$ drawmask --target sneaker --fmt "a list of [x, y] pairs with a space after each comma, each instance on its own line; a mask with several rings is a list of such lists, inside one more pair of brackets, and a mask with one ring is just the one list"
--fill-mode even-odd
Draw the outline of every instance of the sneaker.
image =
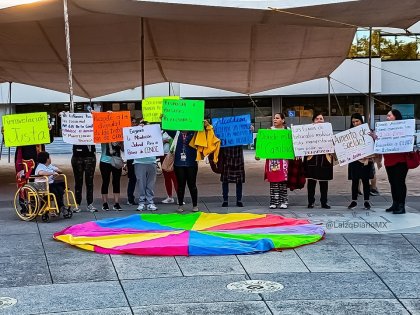
[[79, 213], [83, 210], [79, 207], [75, 208], [71, 211], [74, 213]]
[[310, 209], [314, 208], [314, 204], [313, 203], [309, 203], [311, 204], [308, 204], [307, 208]]
[[136, 211], [144, 211], [145, 209], [145, 205], [142, 203], [140, 203], [137, 208]]
[[179, 213], [180, 213], [184, 212], [184, 208], [183, 210], [182, 206], [179, 206], [177, 210], [175, 210]]
[[195, 207], [193, 207], [192, 212], [198, 212], [199, 210], [197, 206]]
[[357, 202], [356, 201], [352, 201], [348, 207], [348, 209], [352, 209], [356, 208], [357, 204]]
[[331, 206], [326, 203], [325, 204], [321, 204], [321, 208], [327, 209], [331, 209]]
[[113, 210], [118, 211], [122, 211], [123, 210], [119, 203], [115, 203], [113, 207]]
[[228, 201], [223, 201], [222, 206], [223, 207], [228, 207]]
[[237, 201], [236, 204], [237, 207], [244, 207], [243, 202], [241, 201]]
[[92, 212], [98, 212], [98, 210], [92, 205], [94, 204], [89, 204], [87, 207], [87, 211], [94, 213]]
[[371, 209], [371, 206], [369, 201], [365, 201], [364, 204], [364, 209], [369, 210]]
[[150, 204], [147, 206], [147, 210], [154, 211], [158, 210], [158, 209], [155, 204]]
[[107, 202], [105, 202], [104, 204], [103, 202], [102, 210], [107, 211], [111, 210], [110, 209], [109, 206]]
[[284, 203], [283, 202], [280, 206], [281, 209], [287, 209], [288, 207], [288, 205]]
[[171, 204], [175, 202], [174, 198], [170, 197], [165, 198], [167, 199], [162, 200], [162, 203], [165, 204]]
[[379, 196], [380, 195], [378, 190], [376, 189], [370, 189], [370, 195], [373, 196]]
[[140, 205], [135, 201], [127, 201], [127, 203], [126, 204], [131, 206], [136, 205]]
[[272, 204], [268, 207], [271, 209], [275, 209], [278, 207], [274, 204]]

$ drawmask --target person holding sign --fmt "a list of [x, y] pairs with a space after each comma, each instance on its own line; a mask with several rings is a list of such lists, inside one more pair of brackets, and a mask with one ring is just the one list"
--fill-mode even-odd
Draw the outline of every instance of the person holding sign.
[[[384, 154], [384, 163], [391, 189], [392, 199], [392, 206], [385, 210], [388, 212], [392, 212], [394, 214], [405, 214], [405, 203], [407, 192], [406, 181], [406, 177], [408, 172], [407, 159], [406, 160], [407, 153], [390, 153], [388, 154]], [[387, 121], [402, 120], [402, 116], [399, 110], [393, 109], [387, 113]]]
[[[164, 181], [165, 187], [167, 194], [167, 198], [166, 198], [161, 202], [165, 204], [174, 203], [175, 201], [173, 197], [172, 186], [173, 186], [176, 192], [178, 189], [178, 185], [176, 177], [174, 171], [168, 171], [162, 170], [163, 175], [164, 177]], [[162, 138], [163, 142], [164, 156], [160, 156], [160, 160], [162, 164], [169, 151], [172, 144], [173, 140], [166, 131], [162, 131]]]
[[[314, 208], [315, 200], [315, 191], [317, 180], [319, 182], [321, 197], [320, 199], [322, 208], [327, 209], [332, 208], [327, 204], [328, 198], [328, 181], [333, 179], [333, 156], [330, 154], [322, 154], [316, 155], [305, 156], [304, 159], [305, 176], [307, 179], [308, 203], [308, 208]], [[313, 124], [324, 123], [324, 116], [320, 113], [315, 113], [312, 118]]]

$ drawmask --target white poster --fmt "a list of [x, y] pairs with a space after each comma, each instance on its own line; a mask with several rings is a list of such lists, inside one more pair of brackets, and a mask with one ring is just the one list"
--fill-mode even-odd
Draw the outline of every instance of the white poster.
[[340, 166], [342, 166], [357, 160], [361, 159], [374, 153], [374, 139], [369, 135], [370, 131], [368, 124], [363, 124], [361, 125], [342, 132], [338, 133], [333, 136], [334, 147]]
[[77, 113], [61, 112], [61, 126], [63, 141], [70, 144], [81, 145], [94, 145], [93, 136], [93, 121], [92, 114], [88, 113]]
[[159, 124], [148, 125], [123, 128], [124, 146], [125, 159], [133, 159], [147, 157], [160, 156], [164, 155], [162, 138], [161, 129]]
[[415, 126], [415, 119], [408, 119], [406, 120], [402, 120], [379, 122], [375, 123], [375, 132], [377, 136], [375, 144], [374, 152], [382, 154], [404, 152], [409, 152], [413, 151], [414, 142]]
[[292, 131], [293, 144], [295, 156], [303, 156], [323, 154], [330, 153], [334, 153], [334, 147], [332, 139], [333, 135], [332, 127], [331, 123], [319, 123], [317, 124], [296, 125], [291, 127]]

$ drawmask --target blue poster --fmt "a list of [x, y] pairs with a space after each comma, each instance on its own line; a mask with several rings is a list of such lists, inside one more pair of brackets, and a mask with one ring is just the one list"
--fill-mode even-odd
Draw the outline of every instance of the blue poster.
[[250, 129], [251, 123], [251, 119], [249, 114], [245, 115], [217, 118], [212, 118], [212, 124], [216, 135], [221, 141], [221, 147], [226, 147], [251, 144], [253, 141], [253, 137], [252, 133]]

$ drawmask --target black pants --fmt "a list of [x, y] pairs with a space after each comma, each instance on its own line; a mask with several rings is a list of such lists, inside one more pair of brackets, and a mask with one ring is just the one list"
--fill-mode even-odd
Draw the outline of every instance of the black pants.
[[[222, 189], [223, 199], [224, 201], [228, 201], [229, 185], [229, 183], [227, 182], [222, 182]], [[242, 199], [242, 182], [237, 182], [236, 185], [236, 197], [237, 201], [241, 201]]]
[[115, 194], [120, 193], [120, 181], [122, 170], [117, 168], [113, 167], [110, 163], [100, 162], [100, 170], [102, 177], [102, 179], [101, 194], [106, 195], [108, 194], [108, 189], [110, 181], [111, 174], [112, 172], [112, 179], [113, 193]]
[[[309, 204], [314, 204], [315, 202], [315, 191], [317, 180], [312, 179], [308, 179], [307, 181], [308, 201]], [[321, 196], [320, 201], [321, 201], [321, 205], [327, 204], [328, 198], [328, 181], [318, 181], [319, 183]]]
[[79, 206], [82, 201], [83, 177], [85, 177], [86, 193], [86, 200], [88, 205], [93, 204], [94, 179], [94, 175], [96, 167], [96, 156], [86, 157], [75, 157], [73, 156], [71, 160], [75, 183], [75, 196], [76, 202]]
[[178, 189], [177, 193], [178, 199], [178, 206], [182, 206], [184, 201], [185, 189], [187, 183], [192, 199], [193, 207], [197, 207], [198, 195], [198, 190], [196, 184], [196, 179], [198, 171], [198, 165], [196, 164], [195, 166], [181, 167], [174, 166], [174, 171], [177, 179], [178, 185]]
[[406, 177], [408, 172], [408, 168], [406, 163], [397, 163], [396, 165], [390, 166], [385, 167], [390, 185], [393, 203], [398, 204], [405, 204], [406, 196], [407, 192], [406, 181]]
[[134, 168], [133, 160], [129, 160], [128, 162], [127, 160], [127, 175], [128, 179], [127, 192], [127, 196], [128, 202], [133, 203], [134, 203], [135, 199], [134, 193], [135, 191], [137, 180], [135, 173]]
[[49, 191], [55, 195], [57, 203], [57, 205], [59, 209], [64, 206], [63, 200], [63, 196], [65, 188], [64, 182], [54, 182], [49, 184]]
[[364, 200], [366, 201], [369, 200], [370, 196], [370, 187], [369, 178], [365, 177], [358, 179], [360, 178], [352, 179], [352, 200], [357, 200], [358, 196], [359, 187], [359, 183], [360, 179], [362, 181], [363, 189]]

